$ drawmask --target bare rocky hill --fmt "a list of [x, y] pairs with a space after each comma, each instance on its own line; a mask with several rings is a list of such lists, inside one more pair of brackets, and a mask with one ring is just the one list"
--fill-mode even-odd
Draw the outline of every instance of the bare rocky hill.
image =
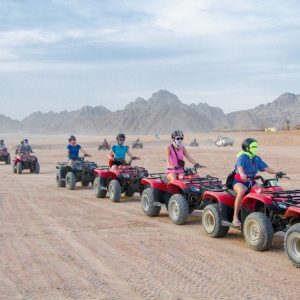
[[33, 113], [20, 122], [0, 115], [0, 131], [5, 132], [23, 130], [28, 132], [53, 133], [81, 133], [114, 134], [121, 131], [131, 134], [136, 133], [143, 134], [164, 133], [168, 133], [176, 128], [180, 128], [186, 132], [199, 132], [228, 129], [236, 130], [243, 129], [260, 129], [266, 127], [272, 127], [283, 128], [286, 124], [288, 119], [293, 127], [300, 123], [300, 95], [296, 95], [291, 93], [285, 93], [271, 103], [261, 105], [252, 109], [225, 114], [220, 108], [210, 106], [206, 103], [192, 104], [188, 105], [181, 102], [177, 96], [165, 90], [160, 90], [152, 95], [150, 99], [137, 98], [134, 102], [129, 103], [124, 109], [113, 112], [102, 106], [93, 107], [87, 106], [75, 111], [68, 112], [64, 111], [59, 113], [50, 112], [46, 113], [37, 112]]

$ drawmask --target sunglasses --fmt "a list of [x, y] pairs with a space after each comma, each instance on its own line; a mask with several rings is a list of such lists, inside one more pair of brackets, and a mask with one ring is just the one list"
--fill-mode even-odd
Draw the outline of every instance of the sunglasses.
[[176, 137], [175, 140], [183, 140], [185, 138], [181, 137]]
[[76, 139], [69, 139], [69, 141], [76, 141]]
[[126, 139], [118, 139], [118, 141], [124, 141]]

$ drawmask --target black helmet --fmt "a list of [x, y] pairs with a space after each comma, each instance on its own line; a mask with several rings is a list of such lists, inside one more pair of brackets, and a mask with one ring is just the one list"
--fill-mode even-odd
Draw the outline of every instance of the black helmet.
[[172, 140], [173, 139], [176, 137], [184, 137], [184, 133], [180, 130], [177, 130], [173, 131], [173, 132], [171, 136]]
[[67, 140], [71, 141], [72, 140], [76, 140], [76, 137], [74, 135], [70, 135], [69, 139]]
[[123, 139], [125, 140], [125, 134], [124, 133], [120, 133], [116, 136], [116, 140]]
[[242, 146], [242, 150], [248, 152], [249, 152], [250, 149], [249, 148], [250, 144], [254, 142], [258, 143], [257, 142], [254, 138], [247, 138], [243, 141]]

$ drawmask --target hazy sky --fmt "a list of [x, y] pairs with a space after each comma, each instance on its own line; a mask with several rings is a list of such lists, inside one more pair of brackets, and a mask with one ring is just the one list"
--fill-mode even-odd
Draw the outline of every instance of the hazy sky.
[[121, 109], [129, 102], [140, 96], [147, 99], [159, 89], [166, 89], [174, 93], [185, 103], [203, 102], [220, 107], [226, 112], [253, 107], [261, 103], [270, 102], [286, 91], [300, 94], [300, 2], [296, 0], [254, 0], [250, 1], [222, 0], [124, 0], [120, 1], [108, 0], [0, 0], [0, 114], [20, 119], [37, 110], [48, 111], [74, 110], [86, 105], [103, 105], [112, 110]]

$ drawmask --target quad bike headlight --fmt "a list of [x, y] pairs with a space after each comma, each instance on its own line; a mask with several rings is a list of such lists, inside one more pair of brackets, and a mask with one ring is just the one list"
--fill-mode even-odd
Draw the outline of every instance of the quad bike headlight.
[[285, 203], [281, 202], [277, 202], [277, 204], [279, 207], [279, 208], [283, 209], [287, 209], [287, 205]]
[[200, 188], [195, 186], [190, 186], [190, 190], [193, 192], [200, 192]]

